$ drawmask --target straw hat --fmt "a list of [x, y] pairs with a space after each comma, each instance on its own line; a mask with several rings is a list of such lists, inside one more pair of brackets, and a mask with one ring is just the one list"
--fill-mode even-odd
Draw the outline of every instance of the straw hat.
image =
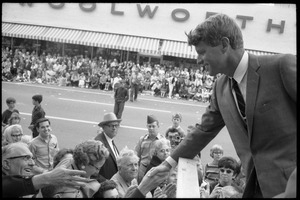
[[120, 122], [123, 120], [121, 119], [117, 119], [116, 115], [112, 112], [104, 114], [103, 119], [104, 120], [97, 125], [101, 127], [104, 125], [111, 122]]

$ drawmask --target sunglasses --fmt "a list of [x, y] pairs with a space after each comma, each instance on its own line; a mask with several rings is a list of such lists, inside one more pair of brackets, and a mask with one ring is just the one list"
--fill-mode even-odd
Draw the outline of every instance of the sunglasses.
[[224, 170], [226, 169], [220, 169], [220, 172], [224, 173], [226, 171], [227, 174], [233, 173], [233, 170], [229, 169]]

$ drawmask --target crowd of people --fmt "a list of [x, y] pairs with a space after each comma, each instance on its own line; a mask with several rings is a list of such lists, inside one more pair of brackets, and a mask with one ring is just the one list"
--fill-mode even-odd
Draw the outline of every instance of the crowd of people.
[[[134, 96], [132, 100], [136, 99], [137, 92], [141, 93], [148, 90], [151, 95], [163, 98], [170, 98], [183, 99], [204, 102], [209, 101], [212, 91], [212, 86], [215, 80], [219, 76], [210, 76], [203, 67], [197, 69], [161, 64], [151, 64], [153, 63], [138, 64], [132, 61], [125, 62], [120, 62], [116, 59], [107, 59], [100, 56], [92, 58], [86, 56], [80, 55], [72, 57], [67, 55], [62, 56], [58, 53], [53, 55], [44, 51], [40, 56], [34, 51], [30, 52], [25, 49], [14, 49], [14, 51], [8, 47], [2, 47], [2, 81], [13, 81], [28, 82], [44, 84], [56, 84], [60, 86], [70, 86], [75, 87], [97, 89], [105, 91], [111, 91], [115, 89], [115, 84], [123, 80], [126, 88], [130, 89]], [[137, 79], [133, 80], [136, 73]]]
[[[199, 197], [204, 198], [245, 198], [296, 197], [297, 152], [296, 131], [297, 102], [296, 67], [296, 55], [282, 54], [266, 56], [257, 56], [245, 52], [242, 32], [235, 20], [224, 14], [217, 14], [209, 17], [187, 34], [188, 44], [194, 46], [198, 56], [198, 62], [207, 68], [212, 77], [222, 73], [221, 77], [215, 80], [209, 104], [199, 124], [191, 125], [186, 129], [179, 126], [183, 116], [179, 113], [172, 114], [172, 124], [164, 134], [157, 117], [153, 115], [148, 115], [146, 121], [148, 132], [139, 138], [134, 149], [123, 148], [120, 153], [114, 139], [118, 134], [119, 127], [122, 120], [113, 112], [104, 114], [103, 119], [99, 124], [98, 135], [92, 140], [84, 141], [71, 150], [58, 148], [58, 142], [51, 132], [50, 120], [44, 117], [37, 120], [33, 128], [38, 132], [38, 136], [27, 142], [23, 142], [21, 129], [11, 129], [9, 123], [19, 123], [9, 117], [19, 115], [12, 104], [11, 98], [7, 100], [8, 110], [5, 114], [7, 122], [2, 122], [4, 134], [16, 139], [2, 142], [2, 191], [5, 197], [18, 197], [28, 195], [54, 197], [85, 197], [162, 198], [176, 198], [176, 182], [179, 158], [193, 159], [197, 164], [197, 175], [199, 186]], [[162, 77], [168, 80], [169, 94], [165, 86], [157, 87], [160, 80], [155, 80], [151, 86], [151, 78], [153, 74], [160, 76], [163, 66], [140, 66], [131, 62], [132, 67], [125, 63], [120, 67], [116, 60], [105, 63], [103, 68], [83, 66], [83, 60], [88, 58], [79, 57], [76, 65], [70, 59], [65, 65], [66, 69], [70, 64], [73, 74], [69, 74], [71, 85], [86, 86], [86, 82], [79, 84], [80, 80], [74, 78], [74, 74], [92, 73], [88, 70], [105, 70], [105, 74], [111, 79], [110, 70], [118, 75], [119, 68], [124, 68], [124, 83], [128, 79], [131, 92], [128, 98], [132, 101], [137, 100], [137, 91], [141, 89], [140, 85], [146, 82], [142, 73], [149, 68], [150, 72], [149, 88], [157, 95], [172, 97], [178, 95], [181, 86], [188, 87], [185, 81], [189, 81], [191, 70], [184, 69], [177, 74], [178, 68], [168, 69]], [[217, 144], [211, 148], [210, 155], [213, 161], [204, 165], [201, 162], [201, 152], [226, 125], [240, 160], [238, 161], [229, 155], [224, 156], [225, 150]], [[4, 80], [13, 73], [18, 75], [18, 68], [14, 67], [10, 70], [11, 61], [6, 56], [4, 64]], [[46, 81], [53, 81], [65, 76], [64, 70], [57, 73], [57, 59], [51, 70], [54, 76], [45, 76]], [[36, 71], [29, 67], [29, 58], [24, 65], [25, 76], [30, 80]], [[115, 84], [110, 81], [101, 84], [104, 90], [114, 89]], [[175, 82], [181, 82], [178, 92]], [[33, 98], [34, 109], [38, 106]], [[26, 57], [35, 57], [26, 52]], [[36, 165], [44, 170], [35, 170]], [[43, 70], [38, 73], [43, 77]], [[10, 57], [15, 57], [11, 51]]]
[[[159, 121], [155, 115], [148, 115], [146, 120], [148, 132], [137, 141], [134, 149], [130, 149], [126, 146], [121, 148], [114, 143], [122, 119], [117, 117], [113, 112], [106, 113], [98, 125], [99, 129], [94, 140], [87, 140], [79, 144], [73, 149], [61, 147], [56, 137], [52, 132], [50, 120], [43, 115], [35, 119], [34, 127], [29, 127], [33, 136], [25, 135], [20, 124], [21, 117], [16, 106], [17, 100], [10, 96], [6, 101], [8, 107], [2, 114], [2, 162], [4, 166], [2, 170], [5, 191], [4, 196], [17, 197], [38, 197], [48, 198], [52, 197], [93, 198], [120, 198], [143, 197], [150, 198], [167, 197], [172, 198], [176, 197], [177, 168], [159, 178], [160, 182], [153, 183], [146, 177], [151, 168], [157, 166], [164, 161], [194, 127], [191, 125], [186, 129], [180, 126], [183, 116], [179, 113], [174, 113], [171, 118], [171, 123], [167, 130], [160, 130]], [[214, 182], [210, 182], [212, 170], [208, 167], [211, 164], [202, 165], [200, 152], [194, 159], [197, 164], [197, 172], [199, 187], [199, 193], [204, 197], [215, 197], [217, 192], [212, 193], [216, 187], [232, 185], [234, 192], [224, 190], [222, 195], [240, 197], [244, 186], [243, 181], [244, 177], [240, 175], [240, 164], [231, 157], [233, 164], [218, 167], [218, 162], [224, 153], [218, 151], [222, 146], [216, 145], [211, 148], [211, 155], [214, 160], [215, 169]], [[22, 187], [18, 188], [21, 193], [14, 193], [12, 188], [8, 188], [12, 183], [5, 178], [18, 176], [23, 177], [30, 177], [50, 173], [64, 165], [66, 169], [84, 171], [84, 176], [88, 181], [84, 183], [85, 187], [71, 187], [65, 184], [58, 185], [50, 184], [37, 189], [29, 194], [23, 195]], [[234, 170], [230, 182], [220, 182], [222, 174], [219, 169]], [[42, 95], [33, 95], [33, 102], [38, 101], [41, 108]]]

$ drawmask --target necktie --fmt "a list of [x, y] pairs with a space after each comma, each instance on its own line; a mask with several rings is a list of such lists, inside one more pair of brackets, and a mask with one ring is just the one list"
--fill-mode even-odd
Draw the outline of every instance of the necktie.
[[232, 78], [232, 86], [235, 91], [238, 104], [238, 106], [242, 116], [245, 117], [245, 102], [241, 92], [239, 88], [238, 84], [235, 79]]
[[113, 140], [112, 139], [113, 149], [116, 159], [117, 158], [119, 157], [118, 151]]

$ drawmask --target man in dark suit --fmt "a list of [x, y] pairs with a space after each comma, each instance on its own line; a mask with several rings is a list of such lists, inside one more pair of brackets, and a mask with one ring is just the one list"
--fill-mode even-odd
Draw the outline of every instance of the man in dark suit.
[[153, 169], [151, 176], [168, 170], [177, 165], [179, 157], [192, 158], [208, 144], [226, 124], [226, 126], [242, 164], [246, 178], [246, 185], [243, 197], [260, 197], [269, 198], [284, 192], [289, 177], [296, 166], [296, 117], [297, 113], [296, 104], [297, 87], [296, 82], [296, 56], [289, 54], [283, 54], [263, 56], [257, 56], [247, 53], [244, 48], [242, 34], [240, 29], [234, 20], [223, 14], [218, 14], [208, 18], [187, 35], [189, 45], [194, 45], [198, 55], [198, 60], [208, 70], [210, 75], [223, 74], [215, 82], [210, 104], [203, 115], [201, 123], [196, 124], [196, 129], [189, 134], [185, 138], [169, 157], [159, 166]]
[[116, 160], [117, 157], [119, 152], [113, 140], [115, 136], [116, 136], [118, 131], [119, 125], [122, 119], [117, 119], [116, 115], [112, 112], [104, 114], [103, 121], [98, 124], [103, 130], [103, 131], [98, 134], [95, 138], [95, 140], [100, 140], [105, 146], [108, 150], [110, 154], [108, 158], [106, 159], [105, 163], [101, 168], [99, 172], [100, 173], [98, 174], [107, 179], [111, 179], [111, 178], [114, 174], [118, 172], [118, 170]]

